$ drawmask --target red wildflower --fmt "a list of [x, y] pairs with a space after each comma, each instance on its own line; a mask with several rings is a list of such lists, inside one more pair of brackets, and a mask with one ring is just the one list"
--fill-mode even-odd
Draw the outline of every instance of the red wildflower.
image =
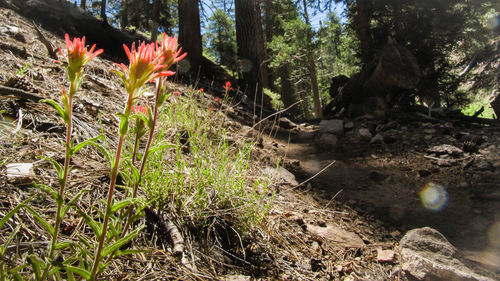
[[136, 91], [146, 83], [160, 76], [170, 76], [176, 73], [165, 69], [166, 66], [162, 64], [162, 57], [155, 54], [155, 45], [152, 43], [146, 45], [143, 41], [136, 49], [134, 42], [130, 50], [125, 44], [123, 46], [130, 62], [128, 67], [123, 64], [114, 64], [119, 67], [119, 70], [111, 70], [118, 74], [122, 79], [125, 85], [126, 90], [130, 94]]
[[137, 106], [133, 106], [132, 109], [132, 113], [135, 114], [141, 114], [145, 116], [147, 115], [147, 107], [146, 107], [143, 105], [139, 105]]
[[199, 90], [200, 92], [204, 92], [204, 88], [200, 88]]
[[182, 94], [178, 91], [175, 91], [171, 94], [179, 96], [180, 95]]
[[182, 48], [179, 47], [178, 42], [178, 37], [169, 37], [163, 32], [163, 39], [159, 46], [156, 46], [157, 55], [162, 57], [162, 64], [165, 65], [165, 69], [169, 68], [174, 64], [187, 56], [187, 52], [181, 55]]
[[[89, 51], [85, 45], [85, 37], [79, 38], [73, 38], [73, 41], [71, 41], [68, 34], [65, 34], [66, 47], [68, 56], [68, 74], [70, 75], [70, 79], [73, 80], [76, 73], [82, 72], [83, 68], [88, 61], [104, 52], [100, 49], [95, 51], [94, 52], [96, 45], [94, 44]], [[61, 49], [59, 48], [60, 53], [64, 56]]]
[[215, 109], [212, 107], [210, 107], [209, 110], [211, 112]]
[[225, 90], [227, 92], [231, 90], [232, 90], [232, 89], [231, 85], [232, 86], [230, 81], [227, 81], [223, 87]]
[[215, 101], [218, 102], [221, 100], [219, 97], [215, 97]]

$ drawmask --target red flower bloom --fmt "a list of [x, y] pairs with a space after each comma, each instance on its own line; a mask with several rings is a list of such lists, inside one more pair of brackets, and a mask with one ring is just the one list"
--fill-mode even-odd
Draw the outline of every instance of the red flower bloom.
[[143, 105], [139, 105], [137, 106], [133, 106], [132, 109], [132, 113], [135, 114], [141, 114], [145, 116], [147, 116], [147, 107]]
[[[70, 75], [70, 79], [73, 80], [76, 73], [80, 73], [87, 62], [93, 58], [103, 53], [103, 49], [95, 50], [96, 45], [94, 44], [89, 51], [85, 45], [85, 37], [79, 38], [75, 38], [71, 41], [68, 34], [65, 34], [66, 47], [68, 56], [68, 74]], [[61, 49], [59, 48], [60, 53], [64, 56]]]
[[123, 45], [125, 51], [128, 57], [130, 62], [128, 67], [123, 64], [114, 64], [119, 67], [119, 70], [111, 70], [118, 74], [122, 79], [125, 85], [126, 90], [130, 94], [142, 87], [144, 84], [161, 76], [170, 76], [176, 73], [165, 69], [166, 66], [161, 64], [162, 60], [162, 56], [157, 56], [155, 52], [155, 45], [152, 43], [146, 45], [143, 41], [136, 49], [134, 42], [130, 50], [126, 45]]
[[215, 97], [215, 101], [218, 102], [221, 100], [219, 97]]
[[179, 96], [180, 95], [182, 94], [178, 91], [175, 91], [171, 94]]
[[200, 88], [199, 90], [200, 92], [204, 92], [204, 88]]
[[225, 90], [227, 92], [231, 90], [232, 90], [232, 89], [231, 85], [232, 86], [230, 81], [227, 81], [223, 87]]
[[187, 56], [187, 53], [180, 55], [182, 48], [179, 47], [178, 42], [178, 37], [169, 37], [163, 32], [163, 39], [159, 46], [156, 46], [156, 51], [158, 56], [162, 56], [162, 63], [166, 69], [170, 68], [172, 65], [183, 59]]
[[212, 107], [210, 107], [209, 110], [211, 112], [215, 109]]

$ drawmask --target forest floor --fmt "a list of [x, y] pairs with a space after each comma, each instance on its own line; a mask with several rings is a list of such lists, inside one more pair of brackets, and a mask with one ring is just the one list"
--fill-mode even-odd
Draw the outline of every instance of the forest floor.
[[[456, 120], [434, 121], [413, 120], [405, 117], [393, 120], [364, 118], [344, 121], [345, 131], [338, 136], [337, 144], [329, 148], [319, 144], [321, 129], [318, 124], [281, 125], [265, 121], [260, 147], [256, 148], [257, 159], [270, 164], [279, 160], [283, 167], [294, 174], [297, 182], [285, 171], [281, 180], [275, 183], [273, 204], [261, 222], [241, 239], [241, 245], [232, 246], [245, 250], [228, 249], [204, 253], [200, 241], [193, 241], [193, 248], [201, 252], [188, 255], [197, 266], [177, 260], [169, 251], [170, 245], [158, 245], [144, 237], [133, 243], [138, 247], [147, 249], [146, 253], [122, 257], [115, 260], [103, 277], [111, 280], [404, 280], [398, 246], [399, 241], [408, 230], [427, 225], [438, 230], [455, 246], [471, 267], [479, 273], [500, 280], [500, 127], [465, 124]], [[10, 127], [2, 127], [0, 143], [0, 161], [3, 170], [0, 179], [0, 213], [5, 214], [34, 190], [30, 188], [7, 181], [5, 165], [13, 163], [42, 163], [38, 156], [47, 155], [54, 157], [63, 150], [62, 139], [65, 130], [52, 107], [25, 98], [1, 94], [0, 107], [6, 120], [22, 120], [22, 127], [14, 137]], [[64, 69], [48, 57], [46, 47], [38, 40], [32, 22], [5, 8], [0, 10], [0, 84], [20, 88], [40, 97], [58, 100], [64, 80]], [[116, 135], [118, 117], [114, 114], [121, 111], [123, 105], [118, 78], [109, 72], [112, 62], [99, 58], [89, 64], [87, 78], [75, 103], [75, 134], [78, 142], [103, 133], [112, 139]], [[93, 186], [105, 186], [107, 167], [93, 154], [84, 150], [72, 159], [76, 168], [71, 178], [70, 191]], [[236, 107], [228, 117], [236, 128], [248, 128], [254, 119], [252, 112]], [[36, 169], [36, 180], [49, 183], [55, 182], [46, 162]], [[371, 143], [359, 135], [359, 128], [367, 128], [374, 134], [379, 132], [385, 141]], [[25, 221], [24, 237], [37, 237], [33, 221]], [[45, 36], [56, 46], [64, 46], [62, 39], [44, 30]], [[464, 149], [464, 142], [476, 139], [477, 147]], [[430, 189], [434, 198], [429, 200], [421, 195]], [[48, 217], [54, 214], [51, 208], [41, 206]], [[212, 96], [203, 95], [206, 104], [214, 103]], [[383, 249], [395, 257], [380, 257]], [[24, 82], [16, 78], [16, 73], [24, 73]], [[234, 139], [245, 137], [235, 132]], [[439, 150], [440, 145], [454, 146]], [[1, 229], [3, 240], [7, 230]], [[182, 85], [176, 85], [182, 90], [187, 88]], [[93, 193], [104, 195], [103, 190]], [[457, 153], [454, 148], [465, 150]]]

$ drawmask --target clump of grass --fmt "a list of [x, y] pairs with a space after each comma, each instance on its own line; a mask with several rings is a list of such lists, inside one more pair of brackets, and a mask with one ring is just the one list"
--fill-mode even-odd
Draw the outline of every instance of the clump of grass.
[[255, 143], [242, 141], [237, 145], [225, 139], [225, 130], [221, 124], [225, 120], [221, 112], [196, 102], [194, 97], [197, 93], [191, 91], [186, 98], [178, 98], [165, 108], [161, 114], [157, 147], [168, 147], [168, 149], [157, 150], [149, 159], [147, 170], [151, 171], [145, 176], [144, 189], [148, 198], [156, 208], [163, 210], [178, 218], [190, 229], [205, 230], [221, 221], [240, 230], [245, 230], [260, 222], [267, 211], [272, 199], [266, 192], [270, 181], [260, 177], [257, 164], [251, 161], [251, 154]]

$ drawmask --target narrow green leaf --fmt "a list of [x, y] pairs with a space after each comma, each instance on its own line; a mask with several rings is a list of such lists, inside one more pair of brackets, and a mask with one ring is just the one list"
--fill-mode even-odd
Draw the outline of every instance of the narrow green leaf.
[[33, 271], [33, 273], [35, 276], [35, 280], [41, 280], [42, 274], [42, 262], [38, 260], [38, 258], [32, 255], [28, 257], [29, 262], [32, 267]]
[[78, 201], [81, 196], [84, 192], [88, 192], [91, 190], [87, 189], [82, 189], [63, 207], [61, 214], [61, 218], [63, 218], [69, 210], [75, 203], [77, 201]]
[[24, 201], [18, 205], [3, 217], [0, 221], [0, 228], [3, 227], [4, 224], [21, 208], [26, 205], [27, 202], [31, 201], [33, 197], [30, 197], [30, 198]]
[[77, 152], [82, 148], [88, 145], [97, 146], [97, 145], [96, 141], [101, 138], [102, 138], [102, 134], [98, 136], [84, 141], [75, 146], [71, 146], [70, 152], [70, 156], [71, 156]]
[[42, 217], [31, 207], [27, 205], [25, 207], [33, 216], [49, 233], [52, 237], [54, 235], [55, 231], [54, 232], [54, 227], [50, 224]]
[[164, 150], [167, 149], [177, 147], [173, 144], [172, 144], [168, 143], [170, 144], [165, 144], [159, 145], [149, 149], [148, 154], [148, 156], [158, 151]]
[[56, 250], [68, 247], [68, 248], [72, 246], [72, 242], [66, 241], [58, 243], [55, 246], [55, 248]]
[[2, 257], [4, 255], [7, 248], [12, 242], [16, 235], [19, 231], [21, 226], [19, 224], [14, 230], [8, 237], [0, 247], [0, 257]]
[[59, 113], [63, 120], [67, 123], [69, 122], [69, 117], [65, 111], [58, 103], [51, 99], [43, 99], [38, 102], [45, 103], [47, 103], [53, 106]]
[[40, 156], [41, 159], [46, 160], [51, 163], [59, 176], [59, 178], [62, 178], [63, 172], [63, 168], [61, 164], [50, 157], [46, 156]]
[[99, 237], [101, 234], [101, 230], [102, 226], [98, 222], [94, 220], [85, 212], [78, 208], [78, 211], [81, 216], [84, 217], [84, 218], [87, 223], [91, 228], [96, 236]]
[[77, 274], [87, 280], [91, 280], [91, 276], [90, 272], [84, 269], [77, 267], [69, 265], [63, 265], [63, 267], [66, 271], [71, 272]]
[[144, 225], [140, 227], [139, 227], [114, 243], [108, 246], [102, 251], [101, 258], [105, 258], [108, 255], [114, 252], [127, 243], [139, 234], [145, 226]]
[[120, 131], [120, 136], [125, 136], [127, 133], [128, 129], [128, 125], [129, 119], [128, 121], [128, 116], [120, 113], [119, 115], [121, 119], [120, 124], [120, 128], [119, 133]]
[[134, 204], [137, 200], [138, 199], [128, 198], [113, 204], [110, 210], [111, 214], [113, 214], [117, 211], [131, 204]]

